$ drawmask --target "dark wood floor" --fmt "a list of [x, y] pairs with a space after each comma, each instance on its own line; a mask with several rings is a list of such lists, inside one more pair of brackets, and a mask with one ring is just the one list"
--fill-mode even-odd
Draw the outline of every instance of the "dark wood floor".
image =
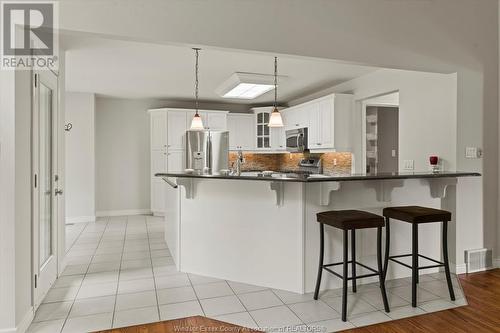
[[468, 303], [468, 306], [423, 315], [355, 329], [348, 330], [342, 332], [363, 333], [384, 333], [409, 332], [413, 333], [424, 332], [436, 333], [467, 332], [475, 333], [484, 332], [500, 332], [500, 269], [490, 271], [465, 275], [460, 275], [459, 279]]
[[[468, 332], [472, 333], [489, 332], [500, 332], [500, 269], [490, 271], [458, 276], [469, 305], [457, 308], [384, 323], [350, 330], [343, 332], [370, 333], [393, 333], [406, 332], [417, 333], [421, 332], [440, 333]], [[109, 333], [156, 333], [179, 332], [209, 332], [213, 333], [220, 332], [258, 332], [203, 317], [197, 316], [187, 318], [131, 327], [102, 331]]]
[[194, 316], [191, 317], [154, 323], [114, 329], [97, 332], [95, 333], [177, 333], [220, 333], [261, 333], [261, 332], [212, 319], [201, 316]]

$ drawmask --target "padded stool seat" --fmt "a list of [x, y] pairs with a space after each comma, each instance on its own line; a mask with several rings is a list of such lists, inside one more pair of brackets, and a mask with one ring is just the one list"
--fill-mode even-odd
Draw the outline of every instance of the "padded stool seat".
[[378, 215], [363, 211], [355, 210], [341, 210], [337, 211], [328, 211], [317, 213], [317, 221], [340, 229], [347, 230], [369, 228], [374, 228], [383, 227], [385, 223], [384, 218]]
[[425, 223], [434, 222], [451, 221], [451, 213], [447, 211], [443, 210], [425, 207], [417, 206], [400, 206], [398, 207], [388, 207], [383, 209], [383, 215], [386, 217], [395, 219], [411, 223]]

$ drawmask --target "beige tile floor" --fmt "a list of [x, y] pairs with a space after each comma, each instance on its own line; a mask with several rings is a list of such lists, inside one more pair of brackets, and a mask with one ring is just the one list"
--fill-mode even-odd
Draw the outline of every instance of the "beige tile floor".
[[391, 313], [384, 313], [377, 284], [365, 285], [355, 294], [351, 294], [348, 299], [348, 323], [340, 320], [341, 295], [340, 290], [332, 290], [322, 293], [320, 300], [314, 301], [311, 294], [301, 295], [290, 292], [177, 272], [163, 238], [164, 226], [161, 218], [146, 216], [103, 217], [94, 223], [72, 225], [67, 227], [68, 238], [68, 266], [49, 292], [37, 312], [28, 332], [85, 332], [133, 325], [196, 315], [203, 315], [244, 326], [274, 330], [284, 327], [307, 331], [313, 328], [317, 331], [329, 332], [437, 311], [466, 304], [457, 281], [453, 276], [457, 301], [450, 302], [443, 273], [438, 273], [422, 276], [419, 286], [419, 307], [411, 308], [410, 282], [409, 278], [387, 281], [388, 295], [391, 307]]

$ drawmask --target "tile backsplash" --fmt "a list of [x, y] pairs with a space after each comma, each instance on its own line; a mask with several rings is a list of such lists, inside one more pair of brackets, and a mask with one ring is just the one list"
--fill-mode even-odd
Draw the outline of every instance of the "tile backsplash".
[[[298, 165], [299, 161], [308, 155], [313, 156], [318, 156], [321, 158], [324, 172], [346, 173], [350, 173], [352, 160], [350, 152], [333, 152], [329, 153], [312, 154], [302, 153], [268, 153], [243, 153], [245, 161], [242, 166], [242, 171], [267, 170], [277, 171], [282, 170], [292, 171], [299, 169]], [[230, 166], [237, 159], [237, 152], [230, 152], [229, 157], [229, 162]]]

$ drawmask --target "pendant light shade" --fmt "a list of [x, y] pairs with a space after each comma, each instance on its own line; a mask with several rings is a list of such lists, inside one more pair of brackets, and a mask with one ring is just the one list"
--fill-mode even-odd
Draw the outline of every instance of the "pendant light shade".
[[282, 127], [284, 126], [281, 114], [277, 108], [274, 108], [271, 114], [268, 126], [271, 127]]
[[195, 114], [192, 120], [190, 129], [193, 130], [204, 130], [203, 122], [201, 117], [198, 112], [199, 106], [198, 94], [199, 88], [199, 83], [198, 74], [199, 70], [198, 61], [200, 48], [192, 48], [195, 52], [195, 105], [196, 111], [195, 109]]
[[273, 111], [272, 111], [268, 125], [270, 127], [283, 127], [284, 125], [281, 114], [277, 107], [277, 57], [275, 57], [274, 60], [274, 98]]
[[201, 116], [197, 113], [196, 113], [193, 118], [192, 120], [190, 129], [193, 130], [204, 130], [203, 122]]

